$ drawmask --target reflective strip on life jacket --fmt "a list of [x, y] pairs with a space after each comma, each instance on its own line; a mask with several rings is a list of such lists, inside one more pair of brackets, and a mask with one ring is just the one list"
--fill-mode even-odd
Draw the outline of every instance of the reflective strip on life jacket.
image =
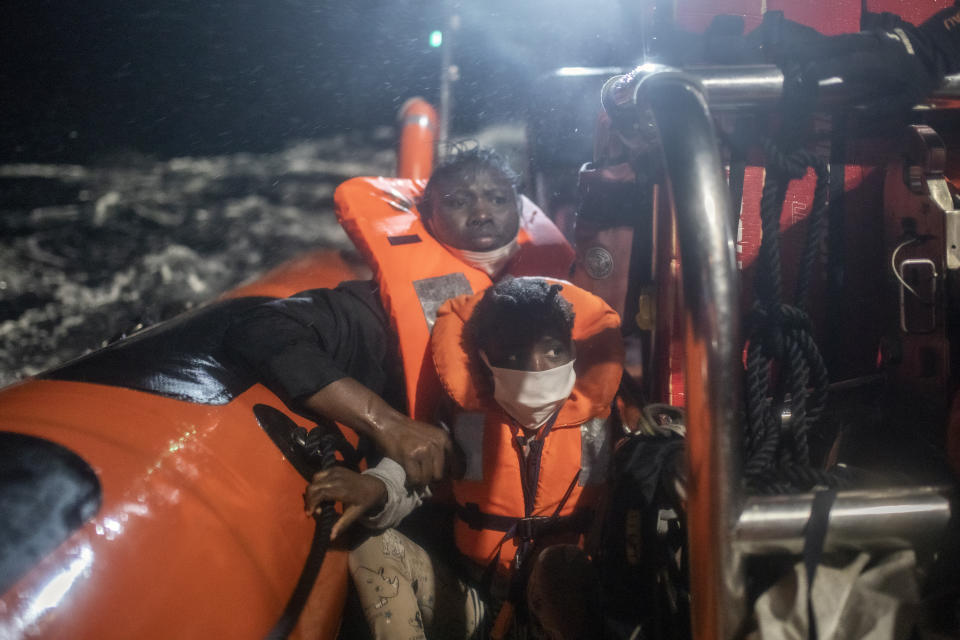
[[[542, 446], [538, 466], [529, 464], [531, 453], [524, 457], [517, 439], [519, 428], [495, 402], [479, 377], [484, 375], [463, 347], [463, 329], [481, 295], [450, 300], [440, 311], [432, 340], [434, 359], [445, 390], [461, 409], [452, 421], [452, 435], [465, 457], [465, 474], [453, 483], [454, 496], [463, 515], [469, 510], [477, 515], [472, 527], [462, 516], [455, 523], [455, 537], [459, 551], [483, 567], [499, 555], [500, 567], [507, 569], [518, 549], [516, 536], [506, 541], [504, 531], [496, 526], [476, 529], [477, 523], [540, 522], [530, 516], [559, 516], [569, 525], [572, 514], [594, 508], [605, 484], [612, 453], [613, 435], [608, 421], [609, 409], [621, 378], [623, 355], [618, 316], [601, 298], [563, 281], [561, 295], [572, 304], [575, 315], [573, 337], [577, 352], [576, 370], [579, 374], [572, 393], [558, 412], [555, 423], [547, 433], [545, 427], [538, 433]], [[557, 542], [577, 543], [581, 530], [566, 528]], [[524, 490], [524, 479], [532, 480]]]
[[[609, 436], [607, 420], [600, 418], [594, 418], [580, 425], [581, 437], [581, 450], [580, 465], [581, 473], [577, 481], [580, 486], [599, 484], [606, 482], [612, 458], [612, 441]], [[458, 415], [454, 421], [453, 435], [464, 456], [465, 467], [463, 479], [467, 481], [483, 482], [483, 434], [484, 414], [477, 412], [465, 412]]]
[[[398, 338], [406, 385], [408, 413], [417, 419], [431, 419], [439, 393], [439, 387], [427, 348], [437, 309], [448, 298], [483, 290], [492, 283], [484, 272], [467, 265], [448, 251], [427, 231], [420, 218], [415, 204], [426, 182], [394, 178], [364, 177], [349, 180], [338, 187], [334, 197], [337, 217], [354, 244], [373, 269], [382, 302]], [[573, 258], [573, 250], [550, 220], [527, 199], [523, 198], [520, 231], [518, 235], [519, 251], [508, 267], [510, 275], [566, 275]]]

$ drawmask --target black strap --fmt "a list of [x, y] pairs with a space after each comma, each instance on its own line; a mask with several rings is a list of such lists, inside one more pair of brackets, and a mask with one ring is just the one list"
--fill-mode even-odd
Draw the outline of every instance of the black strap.
[[854, 306], [850, 303], [847, 283], [849, 258], [846, 245], [846, 230], [847, 221], [845, 201], [846, 195], [846, 113], [836, 113], [831, 116], [832, 120], [829, 169], [830, 181], [827, 216], [827, 253], [826, 276], [826, 330], [823, 334], [825, 342], [824, 351], [828, 367], [841, 368], [847, 364], [850, 352], [843, 340], [850, 320], [849, 315]]
[[304, 607], [322, 566], [329, 541], [330, 531], [337, 518], [337, 514], [332, 508], [326, 507], [321, 514], [314, 516], [316, 523], [312, 543], [304, 566], [296, 586], [293, 591], [283, 612], [275, 625], [266, 636], [266, 640], [283, 640], [287, 638], [295, 626]]
[[807, 580], [808, 640], [817, 640], [818, 636], [815, 616], [813, 607], [812, 592], [817, 569], [822, 557], [824, 544], [828, 529], [830, 511], [836, 497], [836, 490], [829, 489], [815, 492], [813, 499], [810, 516], [804, 530], [804, 545], [802, 553]]
[[[295, 627], [322, 566], [330, 540], [330, 533], [338, 517], [332, 502], [324, 502], [320, 514], [314, 514], [315, 527], [310, 549], [299, 579], [280, 617], [273, 627], [266, 635], [266, 640], [285, 640]], [[332, 432], [340, 432], [335, 428], [331, 430], [318, 427], [311, 431], [307, 439], [308, 446], [316, 445], [315, 449], [308, 452], [308, 456], [321, 459], [319, 466], [322, 471], [329, 468], [335, 463], [336, 439]]]
[[594, 512], [589, 509], [580, 509], [567, 516], [554, 515], [550, 516], [533, 516], [521, 518], [486, 513], [481, 511], [476, 503], [468, 503], [464, 506], [457, 505], [456, 515], [472, 529], [479, 530], [483, 529], [510, 533], [522, 537], [534, 537], [567, 533], [585, 533], [593, 519]]
[[523, 493], [526, 515], [531, 515], [535, 504], [543, 446], [546, 439], [549, 435], [558, 417], [560, 409], [558, 409], [538, 432], [532, 442], [529, 443], [529, 450], [524, 456], [523, 447], [526, 440], [517, 432], [521, 431], [518, 426], [514, 436], [518, 456], [521, 475], [521, 484]]
[[503, 546], [509, 539], [520, 538], [510, 578], [510, 594], [507, 599], [514, 603], [519, 601], [512, 596], [519, 592], [520, 585], [517, 581], [523, 579], [524, 575], [520, 570], [522, 565], [536, 538], [569, 533], [587, 533], [595, 513], [588, 509], [581, 509], [567, 516], [559, 516], [560, 512], [570, 496], [580, 476], [579, 468], [551, 517], [531, 516], [520, 518], [483, 513], [475, 503], [469, 503], [465, 506], [457, 505], [457, 515], [473, 529], [485, 529], [505, 532], [483, 574], [481, 581], [481, 589], [490, 596], [494, 576], [500, 561]]
[[582, 466], [575, 474], [558, 504], [556, 508], [551, 516], [555, 518], [559, 516], [562, 509], [568, 500], [582, 473]]
[[[526, 518], [508, 518], [480, 512], [477, 504], [468, 504], [465, 509], [458, 508], [458, 514], [472, 528], [500, 530], [505, 532], [484, 572], [481, 589], [489, 595], [504, 544], [511, 539], [518, 539], [517, 549], [510, 575], [507, 599], [501, 606], [496, 618], [509, 611], [511, 616], [518, 615], [522, 625], [526, 614], [516, 606], [522, 598], [527, 576], [524, 568], [528, 557], [534, 547], [534, 540], [539, 537], [571, 532], [581, 533], [586, 531], [592, 519], [592, 511], [582, 510], [568, 516], [559, 516], [560, 512], [570, 496], [580, 476], [581, 468], [577, 471], [553, 514], [548, 517], [532, 515], [536, 498], [543, 446], [559, 415], [559, 408], [529, 444], [529, 449], [525, 457], [523, 449], [525, 442], [518, 432], [514, 432], [514, 442], [519, 460], [519, 465]], [[478, 526], [471, 525], [463, 516], [472, 517]]]

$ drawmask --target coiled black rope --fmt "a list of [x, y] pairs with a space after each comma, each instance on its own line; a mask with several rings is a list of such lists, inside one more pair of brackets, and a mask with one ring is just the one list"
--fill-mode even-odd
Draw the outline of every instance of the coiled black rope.
[[[825, 233], [829, 171], [825, 161], [803, 148], [784, 154], [769, 140], [763, 145], [767, 160], [767, 172], [761, 200], [762, 239], [756, 264], [755, 290], [757, 298], [748, 317], [746, 371], [747, 428], [745, 434], [744, 470], [748, 488], [759, 493], [778, 493], [809, 490], [820, 484], [835, 487], [846, 482], [841, 474], [824, 472], [810, 466], [809, 433], [821, 416], [826, 405], [829, 377], [822, 357], [813, 339], [807, 307], [810, 286]], [[781, 277], [780, 218], [790, 181], [802, 178], [809, 167], [813, 167], [816, 178], [812, 210], [807, 220], [808, 230], [797, 275], [793, 306], [785, 302]], [[788, 394], [791, 414], [790, 420], [784, 424], [781, 415]], [[780, 374], [776, 390], [771, 388], [775, 367]]]
[[[333, 502], [323, 502], [319, 514], [314, 513], [315, 527], [310, 549], [299, 579], [280, 618], [266, 636], [267, 640], [285, 640], [295, 627], [322, 566], [329, 543], [331, 530], [338, 518]], [[336, 463], [335, 455], [337, 442], [336, 434], [330, 430], [335, 428], [319, 426], [311, 430], [304, 439], [308, 458], [316, 463], [316, 471], [329, 469]]]

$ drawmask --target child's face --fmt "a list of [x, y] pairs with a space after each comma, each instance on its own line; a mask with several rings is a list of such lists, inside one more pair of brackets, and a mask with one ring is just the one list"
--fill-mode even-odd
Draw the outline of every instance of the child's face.
[[550, 332], [537, 339], [532, 344], [512, 344], [507, 340], [495, 341], [487, 347], [486, 354], [492, 366], [502, 368], [537, 372], [552, 369], [568, 363], [575, 357], [574, 346], [571, 340], [558, 337]]

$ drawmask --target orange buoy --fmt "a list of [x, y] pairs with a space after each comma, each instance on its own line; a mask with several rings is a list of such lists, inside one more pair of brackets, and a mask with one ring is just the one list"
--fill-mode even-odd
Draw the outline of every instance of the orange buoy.
[[436, 134], [439, 121], [436, 111], [432, 105], [422, 98], [416, 96], [406, 101], [399, 111], [397, 124], [398, 128], [397, 177], [418, 180], [427, 180], [432, 172], [436, 145]]

